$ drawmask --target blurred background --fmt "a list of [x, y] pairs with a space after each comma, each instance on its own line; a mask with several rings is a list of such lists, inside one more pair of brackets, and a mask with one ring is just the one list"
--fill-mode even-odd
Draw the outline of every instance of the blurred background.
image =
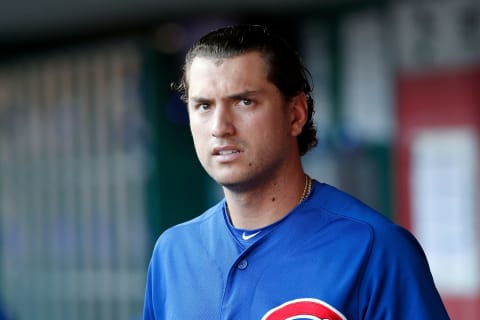
[[285, 36], [299, 50], [311, 72], [314, 85], [319, 145], [303, 159], [306, 170], [315, 178], [348, 191], [413, 232], [426, 251], [432, 272], [452, 319], [479, 319], [480, 313], [479, 142], [480, 118], [480, 0], [409, 1], [331, 0], [202, 0], [104, 0], [100, 1], [18, 0], [0, 2], [0, 319], [137, 319], [141, 318], [146, 270], [155, 240], [165, 228], [199, 214], [222, 196], [219, 188], [203, 173], [194, 153], [185, 110], [177, 95], [170, 90], [170, 83], [179, 78], [185, 50], [201, 35], [222, 25], [238, 23], [263, 23]]

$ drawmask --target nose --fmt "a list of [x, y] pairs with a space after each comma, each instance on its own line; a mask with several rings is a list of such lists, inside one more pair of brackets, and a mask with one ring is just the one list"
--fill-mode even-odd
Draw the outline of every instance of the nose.
[[219, 138], [233, 135], [235, 132], [235, 128], [233, 122], [233, 115], [231, 111], [228, 106], [224, 105], [217, 105], [217, 106], [213, 115], [213, 119], [212, 123], [211, 132], [212, 136]]

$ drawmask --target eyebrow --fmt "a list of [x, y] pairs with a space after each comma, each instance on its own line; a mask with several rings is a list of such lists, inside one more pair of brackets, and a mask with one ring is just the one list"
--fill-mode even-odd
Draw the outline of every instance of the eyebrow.
[[[238, 99], [240, 99], [257, 95], [263, 92], [263, 90], [247, 90], [245, 91], [244, 91], [232, 94], [225, 97], [227, 99], [233, 100]], [[189, 101], [196, 103], [206, 103], [211, 101], [213, 99], [205, 98], [200, 96], [198, 97], [194, 96], [189, 98]]]
[[260, 94], [263, 91], [261, 90], [248, 90], [241, 92], [232, 94], [232, 95], [227, 96], [227, 98], [232, 99], [239, 99], [247, 97], [249, 97]]
[[191, 97], [187, 100], [189, 100], [189, 102], [198, 103], [207, 103], [211, 102], [211, 99], [200, 97]]

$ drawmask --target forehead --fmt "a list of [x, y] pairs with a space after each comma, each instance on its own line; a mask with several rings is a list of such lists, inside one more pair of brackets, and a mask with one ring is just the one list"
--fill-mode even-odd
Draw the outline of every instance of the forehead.
[[[206, 55], [199, 55], [194, 57], [187, 66], [186, 73], [186, 79], [189, 83], [191, 72], [197, 73], [208, 68], [208, 72], [216, 69], [219, 71], [234, 71], [239, 74], [243, 71], [250, 71], [252, 76], [262, 76], [263, 78], [267, 78], [268, 72], [268, 67], [266, 62], [262, 53], [258, 51], [252, 51], [232, 56], [221, 57]], [[249, 67], [246, 70], [245, 67]]]
[[258, 97], [266, 97], [274, 99], [278, 98], [283, 99], [283, 95], [272, 81], [268, 77], [268, 72], [264, 58], [259, 52], [251, 52], [244, 54], [227, 58], [209, 57], [199, 56], [193, 59], [187, 75], [188, 85], [186, 89], [186, 97], [188, 101], [194, 101], [216, 99], [230, 99], [253, 94]]

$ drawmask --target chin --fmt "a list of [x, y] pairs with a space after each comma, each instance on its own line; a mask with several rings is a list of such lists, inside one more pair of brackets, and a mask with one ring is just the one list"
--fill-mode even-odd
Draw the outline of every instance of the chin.
[[225, 178], [218, 178], [213, 177], [214, 180], [219, 184], [224, 187], [228, 188], [234, 186], [239, 183], [235, 180], [230, 178], [231, 179]]
[[234, 178], [225, 178], [221, 179], [215, 179], [215, 181], [221, 185], [223, 187], [232, 191], [239, 192], [247, 191], [253, 186], [252, 182], [246, 179]]

